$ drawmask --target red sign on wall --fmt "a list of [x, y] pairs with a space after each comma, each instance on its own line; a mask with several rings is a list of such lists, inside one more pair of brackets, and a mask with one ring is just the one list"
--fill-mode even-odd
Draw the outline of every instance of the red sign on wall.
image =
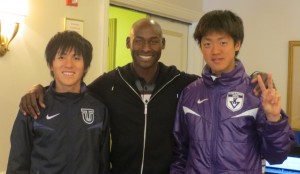
[[69, 6], [78, 6], [78, 0], [66, 0], [66, 5]]

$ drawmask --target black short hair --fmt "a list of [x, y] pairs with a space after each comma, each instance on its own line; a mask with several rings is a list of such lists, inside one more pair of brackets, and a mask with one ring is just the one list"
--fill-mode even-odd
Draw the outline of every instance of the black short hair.
[[[45, 55], [48, 66], [52, 67], [53, 63], [53, 61], [58, 51], [62, 52], [63, 53], [68, 51], [72, 49], [74, 49], [75, 53], [79, 55], [82, 55], [84, 63], [84, 68], [86, 71], [89, 67], [92, 59], [92, 55], [93, 49], [92, 44], [86, 39], [78, 33], [74, 31], [70, 31], [66, 30], [67, 31], [59, 32], [52, 37], [48, 43], [45, 50]], [[53, 76], [52, 72], [51, 75]]]
[[[241, 45], [242, 45], [244, 38], [244, 31], [243, 22], [241, 18], [234, 13], [228, 10], [214, 10], [207, 13], [203, 16], [200, 19], [198, 23], [194, 32], [194, 38], [198, 43], [200, 46], [202, 37], [206, 35], [211, 32], [224, 32], [230, 35], [233, 39], [235, 45], [239, 40]], [[237, 50], [236, 55], [239, 54]]]

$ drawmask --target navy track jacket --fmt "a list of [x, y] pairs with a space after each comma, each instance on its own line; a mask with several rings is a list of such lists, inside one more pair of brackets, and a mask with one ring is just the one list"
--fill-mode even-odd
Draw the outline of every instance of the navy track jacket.
[[16, 119], [11, 136], [11, 149], [8, 163], [7, 174], [17, 173], [19, 174], [23, 173], [56, 174], [103, 174], [108, 173], [109, 139], [109, 135], [107, 111], [106, 107], [100, 102], [85, 92], [85, 84], [81, 84], [81, 93], [76, 94], [72, 93], [56, 93], [53, 89], [53, 82], [46, 93], [45, 101], [46, 109], [42, 109], [40, 118], [35, 120], [28, 116], [26, 118], [20, 111]]

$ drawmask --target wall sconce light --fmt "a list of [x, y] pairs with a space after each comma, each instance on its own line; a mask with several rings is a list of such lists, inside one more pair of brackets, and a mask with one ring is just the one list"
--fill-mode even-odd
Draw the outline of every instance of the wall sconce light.
[[17, 35], [19, 28], [20, 24], [27, 15], [28, 9], [28, 0], [0, 0], [0, 57], [4, 56], [9, 50], [8, 46], [15, 37]]
[[3, 34], [2, 33], [2, 27], [3, 23], [4, 22], [0, 21], [0, 57], [4, 56], [5, 55], [7, 51], [9, 51], [8, 47], [11, 41], [13, 40], [17, 33], [19, 29], [19, 24], [17, 21], [14, 26], [14, 30], [11, 36], [7, 36]]

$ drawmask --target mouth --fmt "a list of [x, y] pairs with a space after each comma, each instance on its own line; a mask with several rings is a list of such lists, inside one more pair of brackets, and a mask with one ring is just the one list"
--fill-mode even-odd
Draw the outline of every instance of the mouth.
[[140, 58], [147, 60], [147, 59], [151, 59], [153, 57], [151, 56], [140, 56]]
[[217, 63], [219, 63], [224, 59], [220, 58], [214, 58], [213, 57], [212, 62]]
[[63, 72], [62, 73], [62, 74], [67, 76], [71, 76], [75, 74], [75, 72], [65, 71]]

